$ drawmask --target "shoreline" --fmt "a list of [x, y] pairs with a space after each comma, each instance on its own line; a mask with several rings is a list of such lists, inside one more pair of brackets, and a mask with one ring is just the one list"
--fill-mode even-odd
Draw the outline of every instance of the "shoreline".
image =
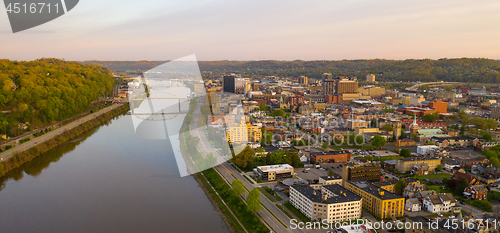
[[219, 214], [224, 223], [228, 230], [232, 233], [236, 233], [235, 229], [234, 228], [226, 215], [222, 212], [221, 207], [214, 199], [210, 193], [209, 194], [208, 187], [200, 180], [205, 178], [199, 178], [200, 174], [196, 173], [191, 175], [193, 177], [205, 194], [205, 195], [212, 204], [214, 208]]
[[129, 111], [129, 106], [130, 105], [126, 104], [103, 113], [68, 130], [65, 130], [58, 134], [53, 137], [22, 151], [22, 152], [13, 151], [11, 157], [0, 162], [0, 177], [4, 176], [9, 172], [15, 169], [28, 162], [49, 150], [55, 147], [71, 140], [77, 137], [83, 133], [94, 128], [98, 125], [102, 124], [108, 121]]

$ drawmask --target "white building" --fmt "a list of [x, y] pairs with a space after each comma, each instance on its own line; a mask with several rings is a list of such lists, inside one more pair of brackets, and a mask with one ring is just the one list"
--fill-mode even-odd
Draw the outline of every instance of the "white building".
[[428, 155], [430, 154], [432, 149], [438, 149], [439, 147], [435, 145], [428, 145], [424, 146], [417, 146], [417, 153], [421, 155]]
[[445, 213], [450, 212], [455, 205], [455, 199], [451, 193], [447, 193], [445, 194], [431, 195], [424, 198], [423, 200], [423, 204], [424, 208], [433, 213]]
[[361, 200], [362, 198], [343, 187], [337, 184], [333, 185], [322, 186], [321, 190], [317, 190], [307, 185], [298, 185], [290, 187], [290, 203], [305, 215], [312, 220], [322, 221], [323, 219], [327, 219], [332, 222], [341, 222], [360, 218], [362, 209]]
[[416, 212], [421, 210], [421, 205], [420, 201], [416, 198], [412, 198], [410, 199], [406, 199], [405, 208], [405, 210], [413, 212]]

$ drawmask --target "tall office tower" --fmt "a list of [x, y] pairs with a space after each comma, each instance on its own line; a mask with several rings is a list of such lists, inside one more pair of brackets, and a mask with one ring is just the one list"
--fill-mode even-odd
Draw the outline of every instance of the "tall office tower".
[[223, 92], [232, 93], [236, 93], [236, 82], [235, 84], [236, 75], [234, 74], [230, 74], [232, 75], [227, 75], [223, 76]]
[[366, 77], [366, 81], [369, 82], [375, 82], [375, 75], [373, 74], [368, 74]]
[[332, 79], [332, 75], [329, 73], [325, 73], [322, 75], [323, 85], [323, 95], [334, 95], [335, 93], [335, 81], [336, 80]]
[[335, 81], [335, 91], [337, 95], [340, 95], [346, 93], [357, 93], [358, 85], [358, 81], [355, 77], [353, 78], [349, 78], [341, 76], [342, 77], [338, 77]]
[[257, 82], [255, 82], [251, 84], [252, 86], [252, 91], [259, 91], [260, 90], [259, 85], [259, 83]]
[[308, 85], [308, 77], [304, 76], [300, 76], [299, 79], [299, 84], [304, 85]]

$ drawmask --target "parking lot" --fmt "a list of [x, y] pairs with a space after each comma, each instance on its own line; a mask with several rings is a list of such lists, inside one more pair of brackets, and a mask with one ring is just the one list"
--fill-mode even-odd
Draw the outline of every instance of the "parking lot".
[[477, 151], [470, 149], [466, 149], [462, 150], [449, 150], [451, 157], [458, 157], [463, 159], [470, 158], [475, 158], [479, 156], [484, 157], [479, 151]]
[[322, 170], [315, 168], [311, 168], [306, 172], [302, 172], [306, 169], [305, 168], [303, 169], [296, 169], [297, 176], [303, 179], [310, 180], [319, 179], [320, 176], [325, 176], [327, 175], [327, 171], [326, 170]]

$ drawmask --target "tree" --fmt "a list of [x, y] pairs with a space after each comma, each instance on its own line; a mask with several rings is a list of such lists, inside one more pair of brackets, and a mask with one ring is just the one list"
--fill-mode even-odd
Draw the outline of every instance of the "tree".
[[455, 194], [459, 195], [463, 195], [463, 191], [469, 186], [467, 179], [463, 178], [461, 178], [457, 183], [455, 189]]
[[279, 116], [280, 117], [285, 118], [286, 114], [286, 113], [283, 109], [279, 109], [275, 111], [274, 114], [275, 116]]
[[482, 138], [485, 140], [490, 141], [492, 140], [492, 136], [490, 132], [486, 132], [484, 133]]
[[323, 142], [322, 147], [324, 149], [328, 148], [328, 144], [325, 142]]
[[399, 155], [406, 158], [411, 157], [411, 151], [408, 149], [405, 148], [400, 150], [400, 154]]
[[261, 144], [263, 146], [267, 146], [271, 145], [273, 134], [273, 133], [268, 131], [263, 128], [261, 129], [262, 133]]
[[450, 92], [454, 91], [453, 90], [453, 86], [445, 86], [445, 91]]
[[394, 127], [390, 125], [385, 125], [380, 129], [390, 131], [394, 131]]
[[490, 157], [489, 160], [492, 165], [496, 167], [500, 167], [500, 163], [499, 159], [494, 157]]
[[466, 128], [465, 129], [465, 124], [462, 124], [460, 129], [460, 133], [461, 135], [465, 134]]
[[376, 135], [372, 137], [371, 142], [373, 146], [382, 148], [382, 147], [386, 145], [387, 142], [385, 138], [379, 135]]
[[259, 109], [262, 111], [267, 111], [267, 107], [263, 102], [261, 105], [260, 103]]
[[411, 135], [411, 138], [415, 140], [416, 141], [418, 141], [418, 134], [415, 133]]
[[260, 200], [260, 192], [258, 188], [253, 188], [249, 193], [246, 200], [248, 210], [252, 211], [253, 212], [257, 212], [261, 210], [263, 208], [261, 203]]
[[400, 195], [402, 194], [404, 189], [406, 186], [406, 181], [403, 179], [401, 179], [397, 181], [394, 188], [395, 189], [395, 193]]
[[301, 163], [300, 158], [298, 152], [297, 153], [293, 153], [291, 157], [291, 165], [296, 168], [300, 166]]
[[335, 176], [335, 174], [333, 170], [334, 169], [329, 169], [327, 173], [328, 176]]
[[233, 158], [232, 159], [233, 162], [239, 167], [243, 169], [247, 169], [249, 170], [253, 168], [253, 158], [255, 154], [255, 153], [254, 149], [249, 146], [246, 146], [240, 153]]
[[238, 179], [234, 179], [232, 183], [232, 189], [236, 197], [240, 196], [241, 195], [246, 192], [244, 185], [242, 181]]
[[442, 171], [443, 170], [443, 166], [440, 164], [439, 163], [435, 169], [436, 172]]

